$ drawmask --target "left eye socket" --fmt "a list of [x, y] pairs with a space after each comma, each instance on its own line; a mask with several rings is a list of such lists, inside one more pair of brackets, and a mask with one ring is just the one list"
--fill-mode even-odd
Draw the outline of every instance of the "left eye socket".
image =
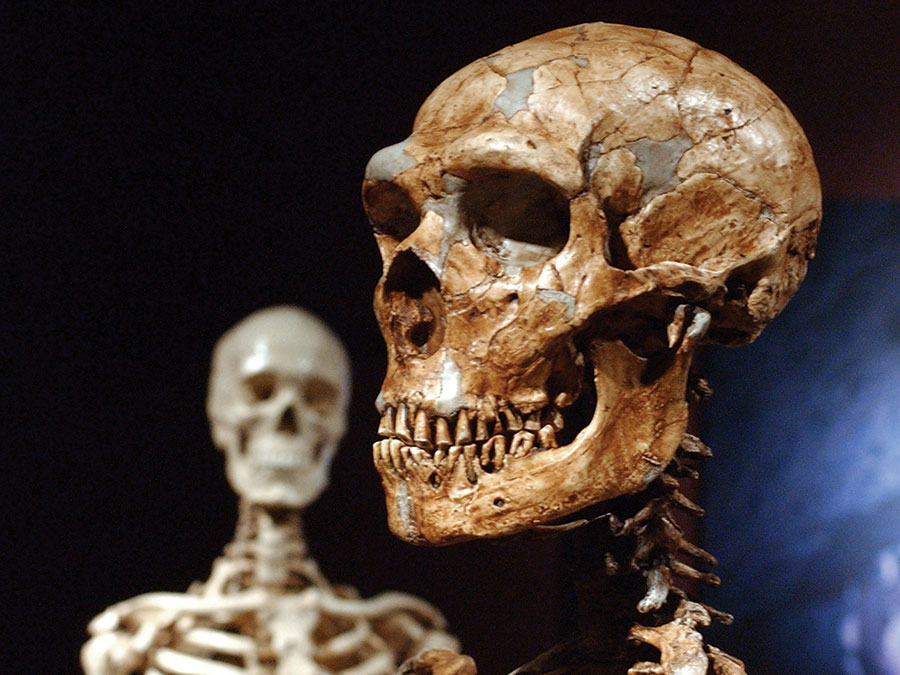
[[504, 263], [521, 267], [526, 267], [544, 262], [558, 253], [565, 245], [569, 235], [569, 212], [567, 200], [559, 191], [538, 176], [520, 173], [493, 173], [475, 177], [469, 183], [461, 200], [461, 212], [472, 233], [473, 241], [484, 253]]

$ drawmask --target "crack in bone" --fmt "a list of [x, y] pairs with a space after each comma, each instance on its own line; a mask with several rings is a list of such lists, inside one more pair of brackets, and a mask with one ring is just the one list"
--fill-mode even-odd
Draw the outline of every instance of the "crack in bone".
[[496, 98], [493, 105], [493, 110], [501, 112], [508, 120], [517, 112], [528, 109], [527, 100], [532, 93], [534, 85], [533, 76], [535, 68], [532, 67], [506, 74], [507, 86]]

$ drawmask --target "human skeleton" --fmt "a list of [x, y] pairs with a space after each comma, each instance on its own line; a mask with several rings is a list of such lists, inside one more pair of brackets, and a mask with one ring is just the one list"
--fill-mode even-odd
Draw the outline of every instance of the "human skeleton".
[[349, 389], [349, 365], [342, 344], [319, 319], [295, 307], [275, 307], [252, 314], [224, 335], [214, 351], [207, 409], [215, 442], [225, 454], [228, 479], [241, 498], [236, 537], [214, 563], [209, 580], [194, 584], [187, 593], [149, 593], [112, 605], [89, 624], [90, 639], [82, 649], [82, 666], [88, 675], [117, 675], [127, 673], [213, 675], [240, 673], [292, 675], [379, 675], [392, 672], [406, 659], [432, 647], [456, 650], [456, 640], [444, 631], [445, 621], [435, 608], [418, 597], [391, 591], [363, 600], [352, 587], [329, 584], [307, 553], [299, 514], [327, 485], [329, 467], [344, 429]]

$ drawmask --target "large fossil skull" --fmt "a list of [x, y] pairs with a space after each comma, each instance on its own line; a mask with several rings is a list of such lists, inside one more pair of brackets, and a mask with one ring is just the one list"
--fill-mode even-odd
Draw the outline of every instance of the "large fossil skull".
[[[383, 258], [383, 274], [375, 293], [375, 311], [388, 347], [388, 371], [378, 400], [383, 417], [373, 455], [385, 486], [391, 530], [408, 541], [438, 543], [515, 533], [594, 503], [641, 490], [669, 463], [682, 437], [687, 419], [686, 384], [692, 354], [703, 340], [735, 345], [751, 341], [783, 307], [801, 280], [812, 255], [821, 212], [818, 177], [804, 133], [782, 102], [760, 81], [724, 57], [669, 33], [616, 25], [592, 24], [559, 30], [519, 43], [463, 68], [440, 85], [419, 109], [410, 138], [375, 154], [367, 167], [362, 196]], [[579, 426], [577, 410], [591, 405]]]
[[345, 428], [345, 415], [350, 385], [349, 362], [342, 344], [330, 329], [316, 317], [296, 307], [280, 306], [258, 311], [238, 323], [219, 340], [213, 354], [207, 409], [214, 441], [226, 455], [226, 472], [233, 489], [251, 503], [300, 509], [315, 500], [327, 484], [330, 465]]

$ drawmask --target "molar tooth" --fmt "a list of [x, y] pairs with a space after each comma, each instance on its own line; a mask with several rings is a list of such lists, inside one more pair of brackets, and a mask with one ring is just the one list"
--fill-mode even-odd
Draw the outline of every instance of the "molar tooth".
[[393, 435], [395, 426], [395, 410], [389, 406], [385, 408], [384, 414], [381, 419], [378, 430], [378, 434], [381, 436], [386, 437]]
[[461, 409], [459, 412], [455, 436], [455, 443], [458, 445], [468, 444], [472, 439], [471, 430], [468, 415], [465, 409]]
[[405, 403], [401, 403], [398, 407], [396, 418], [395, 431], [395, 435], [401, 440], [411, 445], [413, 442], [409, 427], [409, 412]]
[[540, 412], [531, 412], [527, 417], [524, 424], [524, 429], [532, 431], [537, 431], [541, 428], [540, 419]]
[[539, 440], [542, 447], [548, 449], [553, 449], [558, 447], [555, 435], [555, 430], [551, 424], [547, 424], [542, 427], [538, 433]]
[[435, 444], [438, 448], [447, 449], [452, 443], [450, 435], [448, 423], [446, 419], [442, 417], [437, 417], [435, 424]]
[[534, 434], [528, 431], [518, 431], [513, 437], [510, 453], [515, 457], [519, 457], [528, 453], [534, 447]]
[[479, 414], [477, 417], [476, 425], [475, 440], [480, 441], [484, 441], [489, 438], [487, 423], [483, 415]]
[[556, 431], [561, 431], [564, 427], [564, 419], [562, 413], [558, 409], [554, 408], [548, 416], [548, 423], [551, 424]]
[[414, 440], [416, 444], [425, 447], [431, 447], [431, 441], [430, 432], [427, 414], [424, 409], [420, 409], [417, 413], [415, 419], [415, 423]]
[[515, 431], [522, 429], [522, 423], [521, 419], [510, 406], [504, 405], [501, 411], [506, 420], [506, 427], [508, 430]]

